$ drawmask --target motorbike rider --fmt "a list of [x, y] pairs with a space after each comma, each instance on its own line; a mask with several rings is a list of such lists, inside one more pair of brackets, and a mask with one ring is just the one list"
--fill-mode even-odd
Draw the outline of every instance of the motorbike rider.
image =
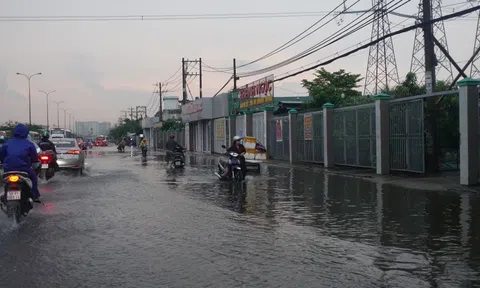
[[34, 202], [41, 203], [39, 199], [40, 195], [38, 188], [38, 181], [36, 173], [32, 167], [32, 163], [38, 163], [39, 159], [36, 148], [34, 143], [29, 140], [28, 141], [29, 129], [25, 124], [18, 124], [13, 131], [13, 138], [9, 139], [0, 149], [0, 162], [3, 162], [5, 172], [12, 171], [20, 171], [28, 173], [29, 177], [32, 182], [32, 194]]
[[177, 147], [179, 147], [181, 151], [179, 151], [182, 155], [183, 159], [185, 157], [184, 154], [184, 149], [181, 145], [180, 146], [176, 140], [175, 142], [175, 136], [174, 134], [170, 134], [169, 137], [169, 139], [166, 144], [167, 155], [166, 159], [168, 164], [174, 153], [177, 149]]
[[142, 147], [142, 149], [147, 146], [148, 146], [147, 140], [144, 138], [143, 134], [140, 134], [140, 143], [139, 145], [141, 149]]
[[[246, 150], [243, 144], [239, 143], [241, 142], [241, 137], [239, 136], [234, 136], [233, 138], [233, 142], [231, 147], [227, 148], [227, 152], [234, 152], [238, 154], [238, 158], [240, 162], [240, 166], [242, 170], [243, 174], [243, 178], [245, 178], [246, 172], [246, 162], [245, 158]], [[225, 172], [224, 177], [228, 175], [228, 166]]]
[[50, 136], [48, 131], [44, 131], [42, 135], [42, 137], [38, 145], [42, 151], [52, 150], [55, 154], [54, 160], [53, 158], [52, 160], [56, 171], [60, 170], [57, 162], [57, 153], [55, 145], [49, 139]]
[[118, 145], [117, 149], [124, 151], [126, 144], [125, 140], [123, 138]]
[[147, 141], [144, 137], [143, 134], [140, 134], [140, 142], [139, 147], [140, 147], [142, 152], [143, 152], [145, 148], [146, 151], [148, 145]]

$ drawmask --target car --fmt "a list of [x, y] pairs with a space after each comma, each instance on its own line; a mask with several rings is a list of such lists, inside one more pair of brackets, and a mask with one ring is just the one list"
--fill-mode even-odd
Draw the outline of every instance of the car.
[[57, 156], [57, 162], [60, 169], [69, 170], [77, 170], [79, 175], [83, 175], [84, 170], [85, 166], [85, 154], [82, 150], [78, 145], [76, 139], [72, 138], [58, 138], [56, 139], [52, 139], [53, 144], [56, 146]]

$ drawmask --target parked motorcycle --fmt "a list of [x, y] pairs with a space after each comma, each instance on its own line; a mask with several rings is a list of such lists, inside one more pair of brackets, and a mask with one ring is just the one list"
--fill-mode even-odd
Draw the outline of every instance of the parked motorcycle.
[[38, 172], [38, 177], [45, 180], [49, 180], [50, 179], [54, 176], [55, 172], [55, 161], [54, 161], [56, 156], [53, 150], [46, 150], [41, 153], [39, 159], [40, 157], [40, 164]]
[[172, 167], [177, 168], [183, 168], [185, 165], [185, 159], [183, 153], [183, 148], [179, 146], [177, 146], [171, 157], [172, 159]]
[[18, 224], [20, 222], [21, 218], [33, 208], [31, 191], [32, 187], [32, 182], [28, 176], [28, 174], [24, 172], [14, 171], [5, 172], [3, 176], [3, 180], [5, 188], [4, 193], [0, 202], [0, 208], [9, 218], [13, 218]]
[[[217, 167], [218, 171], [214, 174], [222, 180], [227, 180], [239, 182], [243, 180], [243, 172], [241, 167], [239, 158], [239, 154], [232, 152], [226, 152], [228, 159], [224, 159], [220, 158]], [[227, 168], [228, 170], [228, 174], [224, 175]], [[222, 145], [222, 148], [226, 149], [225, 145]]]

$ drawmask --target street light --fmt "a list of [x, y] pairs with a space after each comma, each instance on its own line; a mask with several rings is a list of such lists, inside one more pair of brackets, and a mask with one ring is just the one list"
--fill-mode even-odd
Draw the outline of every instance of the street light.
[[29, 101], [29, 123], [30, 127], [32, 125], [31, 116], [31, 89], [30, 82], [31, 78], [37, 75], [42, 75], [42, 73], [41, 72], [30, 75], [28, 75], [21, 73], [18, 72], [15, 74], [20, 75], [21, 75], [27, 78], [28, 82], [28, 87], [29, 93], [28, 91]]
[[56, 102], [57, 101], [51, 101], [57, 105], [57, 128], [60, 128], [59, 123], [59, 109], [60, 111], [59, 106], [61, 103], [64, 103], [64, 101], [60, 101]]
[[64, 129], [68, 128], [67, 127], [66, 123], [66, 119], [67, 109], [63, 108], [61, 108], [64, 112]]
[[42, 90], [37, 90], [40, 92], [45, 94], [46, 96], [46, 104], [47, 112], [46, 110], [47, 118], [47, 130], [49, 130], [49, 102], [48, 98], [49, 94], [56, 92], [56, 90], [53, 90], [49, 92], [46, 92]]

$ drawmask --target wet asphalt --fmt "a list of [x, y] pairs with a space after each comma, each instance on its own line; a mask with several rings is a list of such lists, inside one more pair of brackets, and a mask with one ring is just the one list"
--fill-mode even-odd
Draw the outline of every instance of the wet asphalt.
[[88, 152], [86, 176], [57, 175], [48, 182], [39, 184], [42, 200], [22, 223], [15, 225], [0, 214], [0, 287], [280, 287], [480, 287], [480, 196], [473, 194], [426, 192], [386, 186], [356, 179], [318, 173], [300, 168], [286, 168], [264, 165], [260, 174], [249, 173], [246, 184], [221, 183], [213, 173], [216, 161], [215, 157], [187, 156], [187, 166], [182, 170], [167, 169], [163, 156], [150, 155], [144, 162], [139, 155], [120, 154], [111, 147], [94, 149]]

